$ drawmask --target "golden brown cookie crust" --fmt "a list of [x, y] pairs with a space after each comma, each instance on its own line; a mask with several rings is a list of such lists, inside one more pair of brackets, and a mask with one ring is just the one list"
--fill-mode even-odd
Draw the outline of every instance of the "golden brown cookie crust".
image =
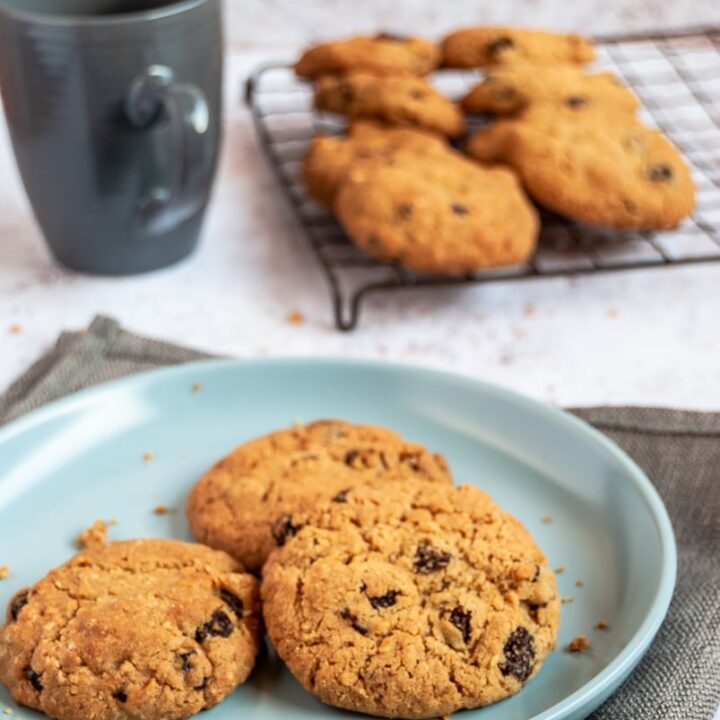
[[295, 72], [299, 77], [316, 78], [322, 75], [344, 73], [360, 70], [377, 75], [425, 75], [431, 72], [439, 65], [440, 51], [436, 44], [420, 38], [383, 33], [373, 36], [361, 35], [316, 45], [305, 51], [295, 65]]
[[200, 542], [227, 551], [252, 570], [260, 570], [272, 548], [284, 543], [296, 530], [295, 515], [309, 510], [319, 502], [372, 480], [381, 479], [389, 485], [412, 478], [432, 483], [451, 484], [451, 477], [444, 458], [404, 439], [388, 429], [327, 419], [275, 432], [242, 445], [208, 471], [192, 490], [188, 502], [187, 515], [194, 536]]
[[304, 158], [302, 171], [303, 181], [310, 195], [321, 204], [328, 207], [332, 206], [338, 189], [347, 172], [355, 163], [372, 159], [391, 159], [398, 151], [407, 150], [417, 154], [427, 154], [445, 151], [447, 143], [441, 138], [428, 132], [409, 128], [394, 128], [382, 123], [364, 120], [359, 120], [352, 123], [346, 135], [338, 137], [320, 136], [314, 138]]
[[253, 667], [262, 636], [258, 582], [228, 555], [202, 546], [166, 540], [139, 540], [111, 543], [81, 552], [35, 585], [16, 594], [8, 607], [6, 625], [0, 628], [0, 679], [17, 703], [37, 709], [58, 720], [180, 719], [216, 705], [248, 677]]
[[586, 223], [620, 229], [667, 229], [675, 227], [692, 212], [695, 202], [695, 190], [690, 171], [676, 148], [661, 134], [646, 127], [634, 117], [595, 110], [579, 114], [570, 109], [537, 107], [516, 120], [501, 120], [470, 138], [467, 152], [484, 162], [505, 161], [517, 170], [528, 193], [540, 204], [560, 214]]
[[525, 195], [514, 173], [506, 168], [480, 166], [448, 148], [441, 154], [421, 156], [408, 152], [400, 152], [390, 161], [358, 163], [347, 174], [338, 192], [335, 203], [336, 214], [350, 238], [367, 253], [382, 261], [398, 263], [412, 270], [446, 274], [463, 274], [478, 270], [522, 263], [528, 259], [535, 249], [539, 226], [537, 214]]
[[452, 487], [409, 482], [392, 486], [372, 485], [350, 491], [341, 503], [331, 503], [315, 511], [285, 546], [273, 552], [265, 567], [262, 589], [264, 612], [270, 638], [285, 662], [304, 687], [328, 704], [383, 717], [431, 718], [495, 702], [519, 691], [538, 671], [546, 655], [555, 647], [560, 607], [554, 576], [528, 532], [518, 521], [500, 510], [488, 496], [471, 486]]
[[320, 78], [316, 84], [315, 105], [318, 109], [334, 112], [353, 118], [377, 119], [391, 126], [416, 127], [450, 137], [456, 137], [462, 134], [465, 128], [464, 116], [458, 106], [435, 90], [429, 82], [422, 78], [393, 76], [379, 77], [366, 73], [357, 72], [344, 76], [328, 76]]
[[635, 94], [610, 73], [588, 73], [580, 68], [568, 65], [547, 65], [543, 66], [520, 64], [494, 69], [462, 99], [461, 104], [466, 111], [474, 113], [489, 113], [501, 115], [515, 115], [537, 104], [547, 104], [566, 107], [581, 113], [591, 109], [601, 108], [632, 114], [639, 108], [639, 102]]
[[576, 34], [555, 33], [526, 29], [502, 27], [478, 27], [458, 30], [445, 37], [441, 44], [443, 66], [458, 68], [485, 67], [523, 62], [528, 63], [559, 63], [582, 64], [590, 62], [595, 58], [594, 48], [589, 40]]

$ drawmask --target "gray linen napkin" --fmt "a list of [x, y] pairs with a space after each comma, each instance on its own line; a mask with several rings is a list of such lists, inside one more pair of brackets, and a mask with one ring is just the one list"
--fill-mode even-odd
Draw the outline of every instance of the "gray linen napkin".
[[[711, 720], [720, 702], [720, 413], [698, 413], [652, 408], [607, 407], [572, 410], [620, 445], [638, 463], [653, 481], [670, 513], [678, 544], [678, 581], [667, 618], [649, 652], [627, 682], [592, 716], [593, 720]], [[125, 375], [212, 356], [125, 332], [111, 319], [97, 318], [84, 333], [63, 333], [54, 348], [17, 380], [0, 400], [0, 424], [69, 393]]]

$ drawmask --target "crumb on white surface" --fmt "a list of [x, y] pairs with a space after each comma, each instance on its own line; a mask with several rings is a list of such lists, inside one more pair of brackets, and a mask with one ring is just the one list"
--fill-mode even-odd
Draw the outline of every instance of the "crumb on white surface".
[[305, 316], [301, 311], [297, 310], [293, 310], [288, 313], [286, 318], [288, 323], [292, 325], [302, 325], [305, 321]]

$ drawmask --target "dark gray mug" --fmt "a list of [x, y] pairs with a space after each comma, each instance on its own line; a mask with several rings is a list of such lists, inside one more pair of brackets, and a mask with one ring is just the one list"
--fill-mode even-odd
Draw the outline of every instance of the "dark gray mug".
[[105, 274], [132, 274], [166, 266], [188, 255], [196, 245], [216, 168], [221, 132], [222, 94], [222, 21], [220, 0], [0, 0], [0, 86], [16, 158], [32, 207], [54, 256], [64, 265], [85, 272]]

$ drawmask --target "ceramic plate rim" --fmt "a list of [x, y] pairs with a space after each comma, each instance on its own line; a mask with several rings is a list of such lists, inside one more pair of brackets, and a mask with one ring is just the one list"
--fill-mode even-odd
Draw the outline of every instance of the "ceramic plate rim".
[[643, 620], [626, 645], [601, 672], [562, 700], [529, 720], [563, 720], [598, 698], [605, 699], [615, 688], [616, 681], [635, 665], [645, 653], [664, 620], [672, 598], [676, 575], [677, 551], [670, 518], [664, 505], [652, 482], [629, 456], [615, 444], [586, 422], [561, 409], [511, 389], [465, 375], [417, 365], [369, 359], [324, 357], [281, 357], [253, 359], [207, 359], [155, 369], [117, 379], [78, 391], [40, 407], [0, 428], [0, 453], [6, 442], [34, 427], [102, 401], [104, 397], [122, 393], [129, 389], [139, 390], [154, 383], [186, 375], [197, 376], [202, 373], [239, 371], [248, 366], [323, 366], [342, 365], [347, 369], [397, 372], [427, 377], [432, 381], [461, 383], [471, 390], [514, 403], [524, 411], [539, 413], [573, 433], [583, 435], [620, 464], [625, 472], [626, 480], [631, 480], [647, 505], [660, 537], [661, 570], [656, 594]]

